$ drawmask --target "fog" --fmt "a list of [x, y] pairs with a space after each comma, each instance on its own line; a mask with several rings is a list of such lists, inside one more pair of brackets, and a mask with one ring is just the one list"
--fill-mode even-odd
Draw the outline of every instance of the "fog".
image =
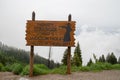
[[[30, 50], [30, 46], [26, 46], [25, 36], [26, 24], [27, 20], [31, 20], [31, 15], [34, 10], [36, 14], [36, 20], [67, 20], [68, 15], [72, 13], [72, 20], [77, 22], [76, 23], [76, 30], [75, 32], [76, 42], [79, 41], [82, 53], [84, 63], [86, 63], [91, 56], [92, 58], [92, 54], [95, 53], [98, 58], [101, 54], [105, 54], [105, 55], [109, 53], [114, 52], [117, 57], [120, 56], [120, 22], [119, 24], [120, 18], [120, 1], [118, 0], [51, 0], [42, 0], [44, 1], [36, 0], [0, 0], [0, 13], [1, 11], [0, 18], [0, 41], [7, 45], [27, 50], [28, 51]], [[53, 47], [52, 50], [52, 59], [57, 62], [60, 62], [62, 58], [64, 50], [67, 48], [65, 47]], [[41, 46], [37, 47], [35, 47], [35, 53], [39, 54], [39, 55], [47, 58], [48, 56], [49, 46], [45, 47]], [[74, 47], [72, 47], [72, 55], [74, 51]]]

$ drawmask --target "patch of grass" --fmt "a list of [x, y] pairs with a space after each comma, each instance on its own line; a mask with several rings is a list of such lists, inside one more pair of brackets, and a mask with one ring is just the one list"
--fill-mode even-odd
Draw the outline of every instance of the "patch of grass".
[[82, 66], [81, 68], [80, 66], [80, 71], [84, 71], [85, 72], [90, 71], [90, 67], [86, 66]]
[[[18, 63], [15, 63], [11, 65], [9, 64], [5, 66], [2, 65], [1, 69], [0, 70], [6, 72], [4, 71], [13, 72], [15, 74], [20, 74], [23, 68], [22, 64]], [[1, 67], [1, 63], [0, 65]]]
[[29, 75], [29, 65], [28, 65], [24, 67], [22, 73], [21, 71], [21, 75]]
[[13, 70], [11, 71], [15, 74], [20, 74], [22, 72], [23, 68], [23, 66], [21, 64], [17, 63], [15, 63], [14, 66]]
[[103, 63], [97, 62], [99, 63], [91, 64], [89, 67], [88, 65], [89, 71], [95, 71], [108, 70], [112, 69], [112, 65], [109, 63]]
[[58, 68], [56, 68], [50, 71], [50, 73], [55, 74], [66, 74], [66, 69], [68, 68], [64, 65], [62, 65]]
[[18, 63], [15, 63], [11, 65], [7, 65], [6, 69], [7, 67], [9, 71], [12, 72], [14, 68], [17, 64]]
[[[109, 70], [113, 69], [116, 70], [120, 70], [120, 64], [115, 64], [113, 65], [109, 63], [103, 63], [97, 62], [99, 63], [92, 64], [89, 66], [81, 66], [79, 67], [75, 66], [71, 66], [71, 71], [73, 72], [84, 71], [82, 72], [93, 71], [95, 72], [98, 71], [96, 72], [104, 70]], [[39, 75], [50, 74], [48, 73], [53, 74], [63, 74], [61, 75], [66, 74], [67, 68], [67, 67], [68, 66], [64, 65], [59, 66], [61, 67], [55, 68], [51, 70], [46, 66], [43, 64], [34, 64], [33, 75]], [[15, 63], [11, 65], [10, 64], [5, 66], [2, 66], [4, 65], [0, 63], [0, 71], [8, 71], [12, 72], [16, 74], [27, 75], [29, 75], [29, 67], [30, 69], [29, 65], [26, 65], [25, 68], [22, 64], [18, 63]]]
[[6, 72], [7, 71], [5, 67], [4, 68], [3, 66], [1, 71]]
[[112, 69], [119, 70], [120, 70], [120, 64], [114, 64], [113, 66], [112, 64]]
[[93, 71], [100, 71], [104, 68], [102, 64], [100, 63], [95, 63], [97, 64], [93, 64], [90, 66], [90, 70]]
[[0, 65], [0, 71], [4, 72], [7, 71], [8, 71], [6, 67], [7, 66], [4, 66], [1, 62]]
[[108, 63], [102, 63], [101, 65], [103, 66], [103, 70], [111, 70], [112, 68], [112, 64]]
[[2, 63], [0, 63], [0, 70], [1, 72], [3, 67], [4, 67]]
[[49, 68], [43, 64], [35, 64], [36, 67], [37, 65], [37, 67], [42, 69], [49, 70]]
[[80, 67], [74, 66], [72, 66], [71, 69], [72, 72], [75, 72], [80, 71]]
[[8, 64], [10, 65], [6, 65], [4, 68], [4, 71], [12, 72], [12, 67], [13, 69], [12, 65]]
[[38, 65], [34, 65], [33, 74], [36, 75], [43, 75], [49, 73], [49, 70], [45, 65], [41, 64], [36, 64]]
[[[42, 64], [35, 64], [33, 70], [33, 75], [39, 75], [48, 74], [50, 70], [44, 65]], [[21, 73], [21, 75], [29, 75], [29, 68], [30, 68], [28, 64], [23, 70]]]

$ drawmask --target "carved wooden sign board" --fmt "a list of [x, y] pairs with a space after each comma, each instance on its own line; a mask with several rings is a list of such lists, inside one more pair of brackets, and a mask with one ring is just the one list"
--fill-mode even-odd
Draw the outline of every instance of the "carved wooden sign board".
[[33, 45], [31, 46], [74, 46], [75, 42], [74, 44], [75, 39], [74, 37], [75, 25], [75, 21], [69, 21], [71, 22], [65, 21], [45, 21], [35, 20], [37, 21], [28, 20], [26, 26], [26, 38], [27, 44], [25, 45], [29, 46]]

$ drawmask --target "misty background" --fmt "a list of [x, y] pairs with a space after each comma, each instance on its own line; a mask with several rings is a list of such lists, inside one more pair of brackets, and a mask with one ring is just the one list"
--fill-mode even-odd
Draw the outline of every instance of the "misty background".
[[[72, 20], [77, 22], [76, 23], [76, 30], [75, 32], [76, 44], [79, 40], [81, 50], [82, 52], [83, 63], [86, 64], [90, 58], [92, 58], [93, 52], [98, 57], [103, 54], [106, 56], [109, 53], [114, 52], [117, 58], [120, 56], [120, 4], [120, 0], [0, 0], [0, 41], [5, 44], [22, 49], [24, 49], [28, 51], [30, 50], [30, 47], [26, 45], [25, 35], [26, 25], [27, 20], [31, 20], [33, 10], [36, 14], [36, 20], [67, 20], [69, 14], [72, 14]], [[60, 62], [62, 58], [64, 51], [67, 47], [52, 47], [52, 59], [56, 62]], [[46, 46], [35, 46], [35, 53], [46, 58], [48, 58], [49, 48], [49, 46], [45, 47]], [[74, 51], [74, 47], [72, 47], [72, 51], [71, 53], [73, 56]]]

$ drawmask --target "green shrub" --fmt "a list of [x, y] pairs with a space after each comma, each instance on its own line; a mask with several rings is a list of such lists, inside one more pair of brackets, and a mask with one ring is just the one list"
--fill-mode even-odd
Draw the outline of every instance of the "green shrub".
[[108, 70], [112, 69], [112, 64], [108, 63], [103, 63], [102, 65], [104, 66], [103, 70]]
[[58, 68], [53, 69], [51, 72], [51, 73], [56, 74], [66, 74], [67, 67], [63, 65]]
[[16, 63], [15, 62], [13, 70], [11, 71], [15, 74], [20, 74], [22, 72], [23, 68], [24, 67], [20, 64]]
[[[33, 70], [33, 75], [41, 75], [49, 73], [49, 69], [44, 65], [42, 64], [35, 64]], [[23, 70], [21, 74], [22, 75], [29, 75], [29, 68], [30, 68], [28, 64]]]
[[100, 63], [95, 63], [97, 64], [93, 64], [90, 66], [90, 70], [95, 71], [101, 71], [103, 69], [103, 65]]
[[75, 72], [80, 70], [79, 67], [75, 66], [71, 66], [72, 73], [73, 72]]
[[43, 64], [35, 64], [35, 66], [37, 66], [39, 68], [43, 69], [48, 70], [48, 67]]
[[29, 65], [28, 65], [24, 67], [22, 73], [21, 71], [21, 75], [28, 75], [29, 73]]
[[7, 65], [4, 67], [5, 71], [11, 72], [12, 70], [11, 66], [13, 65], [8, 64], [10, 65]]
[[2, 63], [0, 63], [0, 70], [1, 72], [3, 67], [4, 67]]
[[1, 71], [6, 72], [6, 70], [7, 72], [6, 67], [2, 67]]
[[6, 71], [4, 66], [1, 62], [0, 65], [0, 71]]
[[45, 65], [41, 64], [42, 65], [36, 64], [38, 65], [34, 65], [33, 74], [36, 75], [40, 75], [47, 74], [48, 73], [48, 69]]
[[22, 65], [18, 63], [13, 63], [15, 64], [10, 65], [12, 64], [9, 64], [1, 68], [2, 71], [6, 71], [15, 73], [16, 74], [22, 73], [21, 72], [23, 68], [23, 66]]
[[90, 71], [90, 67], [86, 66], [82, 66], [81, 68], [80, 66], [80, 71]]
[[89, 66], [84, 66], [80, 67], [72, 66], [72, 71], [76, 71], [74, 72], [79, 71], [98, 71], [105, 70], [109, 70], [113, 68], [116, 69], [120, 69], [120, 65], [118, 64], [119, 65], [115, 64], [117, 65], [113, 65], [109, 63], [104, 63], [98, 62], [94, 64], [92, 64]]
[[97, 63], [90, 65], [90, 70], [93, 71], [99, 71], [104, 70], [108, 70], [112, 69], [112, 65], [109, 63], [105, 63], [97, 62]]
[[18, 64], [16, 63], [15, 63], [11, 65], [7, 65], [7, 69], [8, 68], [10, 72], [13, 71], [14, 67]]
[[35, 65], [34, 64], [33, 73], [35, 75], [39, 75], [40, 73], [39, 67], [38, 67]]
[[112, 69], [119, 70], [120, 70], [120, 64], [114, 64], [113, 66], [112, 64]]

